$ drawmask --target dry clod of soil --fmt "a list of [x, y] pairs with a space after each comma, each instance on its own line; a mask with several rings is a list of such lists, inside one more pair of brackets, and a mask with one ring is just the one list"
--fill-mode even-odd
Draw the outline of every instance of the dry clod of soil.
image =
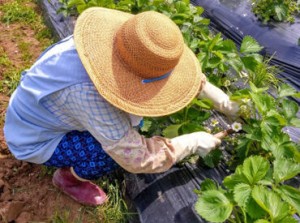
[[19, 216], [15, 221], [15, 223], [25, 223], [29, 222], [31, 218], [31, 214], [27, 212], [22, 212]]
[[24, 205], [24, 202], [14, 201], [9, 201], [11, 202], [6, 202], [0, 210], [0, 214], [5, 222], [11, 222], [17, 219], [17, 218], [20, 214]]

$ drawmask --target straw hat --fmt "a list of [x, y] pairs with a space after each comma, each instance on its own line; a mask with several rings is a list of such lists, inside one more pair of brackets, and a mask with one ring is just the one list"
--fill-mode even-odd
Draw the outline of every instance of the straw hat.
[[203, 77], [198, 60], [191, 50], [185, 44], [180, 31], [176, 24], [166, 16], [157, 12], [149, 11], [134, 15], [115, 10], [97, 7], [86, 9], [77, 20], [75, 27], [74, 34], [75, 45], [81, 60], [87, 72], [98, 91], [106, 100], [116, 107], [129, 113], [141, 116], [161, 116], [173, 113], [183, 108], [195, 97], [199, 90], [201, 81]]

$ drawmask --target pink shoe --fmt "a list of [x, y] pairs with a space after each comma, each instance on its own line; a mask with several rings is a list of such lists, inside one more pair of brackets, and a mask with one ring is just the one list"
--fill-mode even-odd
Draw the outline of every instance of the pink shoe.
[[103, 204], [107, 199], [107, 197], [105, 193], [101, 188], [89, 181], [81, 181], [78, 179], [71, 173], [70, 168], [62, 168], [55, 171], [52, 181], [54, 185], [55, 186], [60, 189], [66, 194], [68, 195], [76, 201], [82, 204], [95, 206]]

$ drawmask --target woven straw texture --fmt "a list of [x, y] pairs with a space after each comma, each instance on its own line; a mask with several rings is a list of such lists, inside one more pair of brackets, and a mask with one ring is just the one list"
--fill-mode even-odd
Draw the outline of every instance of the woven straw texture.
[[[169, 18], [162, 14], [155, 12], [145, 12], [137, 15], [133, 15], [119, 11], [97, 7], [86, 9], [79, 17], [75, 25], [74, 36], [76, 48], [83, 64], [99, 93], [108, 101], [115, 106], [129, 113], [141, 116], [161, 116], [171, 114], [185, 107], [198, 93], [203, 76], [198, 60], [190, 49], [184, 44], [182, 36], [179, 29]], [[166, 78], [148, 83], [143, 83], [144, 79], [159, 77], [171, 71], [171, 74]]]

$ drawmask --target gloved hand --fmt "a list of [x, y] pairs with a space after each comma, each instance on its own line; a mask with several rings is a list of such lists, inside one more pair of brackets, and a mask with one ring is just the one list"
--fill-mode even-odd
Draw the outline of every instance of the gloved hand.
[[180, 161], [186, 157], [186, 156], [194, 154], [198, 154], [202, 157], [205, 157], [209, 152], [217, 147], [221, 142], [221, 140], [208, 133], [204, 132], [194, 132], [196, 133], [192, 133], [179, 136], [174, 138], [170, 140], [175, 150], [176, 158], [176, 162]]
[[238, 103], [230, 100], [228, 95], [223, 92], [222, 90], [208, 82], [207, 81], [203, 88], [198, 97], [199, 98], [206, 98], [211, 100], [214, 104], [214, 108], [224, 114], [232, 120], [234, 120], [238, 117], [239, 105]]

